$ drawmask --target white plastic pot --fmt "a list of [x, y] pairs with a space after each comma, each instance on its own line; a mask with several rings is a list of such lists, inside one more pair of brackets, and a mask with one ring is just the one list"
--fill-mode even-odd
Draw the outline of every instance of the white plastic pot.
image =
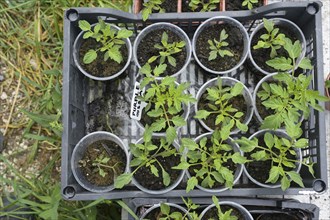
[[[151, 190], [146, 188], [139, 183], [134, 177], [134, 174], [132, 178], [132, 183], [138, 188], [142, 191], [149, 194], [154, 194], [158, 195], [159, 194], [163, 194], [169, 192], [178, 186], [179, 184], [182, 180], [184, 176], [185, 171], [183, 170], [181, 170], [181, 172], [177, 180], [175, 181], [165, 188], [160, 190]], [[179, 145], [175, 140], [172, 144], [177, 150], [178, 152], [180, 147]], [[139, 144], [143, 143], [143, 138], [141, 138], [135, 143]], [[131, 161], [133, 159], [133, 155], [131, 153], [130, 157], [129, 161]], [[132, 171], [130, 165], [129, 168], [129, 172], [131, 173]], [[153, 138], [161, 138], [159, 137], [153, 136]], [[165, 134], [164, 136], [161, 137], [165, 137]], [[175, 171], [177, 170], [172, 170]]]
[[129, 172], [128, 171], [128, 164], [129, 160], [128, 151], [125, 145], [121, 139], [115, 135], [111, 133], [102, 131], [98, 131], [89, 134], [83, 137], [76, 145], [73, 151], [71, 159], [71, 169], [73, 174], [79, 185], [89, 191], [99, 193], [108, 192], [114, 189], [114, 184], [106, 186], [98, 186], [91, 183], [87, 179], [79, 167], [79, 162], [83, 157], [89, 145], [97, 141], [104, 140], [112, 141], [121, 147], [121, 149], [125, 152], [126, 156], [126, 160], [125, 173]]
[[[73, 45], [73, 59], [75, 63], [75, 64], [82, 73], [86, 76], [94, 80], [104, 81], [108, 80], [112, 80], [118, 77], [119, 76], [127, 69], [130, 64], [132, 56], [132, 47], [131, 43], [129, 39], [124, 39], [128, 52], [128, 55], [127, 60], [125, 65], [121, 70], [114, 74], [110, 76], [105, 77], [101, 77], [95, 76], [91, 73], [87, 72], [81, 65], [79, 60], [79, 53], [80, 47], [84, 39], [83, 38], [85, 31], [81, 31], [76, 38]], [[107, 25], [110, 25], [110, 27], [116, 30], [122, 29], [112, 24], [107, 23]], [[92, 29], [96, 24], [96, 23], [91, 25]]]
[[[243, 90], [242, 94], [244, 98], [245, 102], [247, 106], [247, 112], [244, 119], [243, 124], [244, 124], [248, 125], [253, 115], [253, 111], [252, 96], [250, 92], [247, 87], [243, 84]], [[202, 95], [206, 92], [207, 92], [207, 88], [211, 88], [212, 87], [217, 86], [217, 82], [218, 78], [213, 78], [202, 85], [202, 86], [198, 91], [198, 92], [196, 96], [197, 101], [194, 107], [195, 107], [196, 114], [198, 110], [202, 110], [203, 109], [198, 109], [198, 102], [199, 102]], [[233, 78], [229, 77], [221, 77], [222, 81], [222, 86], [227, 86], [232, 87], [237, 83], [241, 83], [241, 82]], [[207, 125], [206, 124], [203, 120], [204, 119], [198, 119], [198, 120], [205, 129], [211, 132], [215, 131]], [[235, 128], [231, 133], [231, 134], [235, 134], [239, 132], [239, 128]]]
[[[257, 132], [250, 137], [248, 138], [251, 140], [255, 137], [257, 138], [264, 135], [267, 132], [272, 133], [270, 134], [275, 135], [278, 137], [283, 138], [290, 139], [290, 138], [286, 132], [282, 130], [261, 130]], [[276, 184], [268, 183], [264, 183], [260, 182], [252, 177], [248, 172], [247, 167], [246, 169], [245, 165], [243, 166], [244, 172], [249, 179], [249, 180], [258, 185], [265, 188], [279, 188], [281, 187], [281, 183], [280, 182], [274, 183]], [[295, 164], [296, 166], [296, 168], [292, 171], [299, 173], [300, 170], [302, 165], [301, 166], [302, 158], [301, 149], [299, 148], [297, 148], [293, 150], [295, 150], [297, 155], [296, 156], [298, 161], [300, 161]]]
[[[297, 39], [299, 40], [302, 47], [302, 51], [299, 57], [297, 58], [296, 62], [296, 66], [298, 69], [298, 66], [301, 61], [305, 55], [306, 51], [306, 41], [303, 33], [299, 27], [294, 23], [289, 20], [282, 18], [274, 18], [268, 20], [274, 22], [275, 26], [284, 26], [288, 29], [289, 29], [295, 33]], [[249, 57], [254, 67], [260, 72], [266, 75], [271, 74], [276, 72], [269, 72], [261, 68], [255, 61], [252, 55], [253, 45], [251, 45], [252, 41], [257, 33], [264, 28], [264, 24], [260, 23], [253, 31], [250, 37], [249, 43], [248, 46], [248, 51]], [[281, 31], [280, 29], [279, 34]]]
[[[196, 187], [201, 190], [205, 192], [212, 193], [217, 193], [222, 192], [229, 189], [229, 188], [224, 186], [217, 188], [207, 188], [200, 186], [202, 185], [197, 185]], [[243, 172], [243, 165], [239, 164], [235, 164], [237, 165], [237, 167], [234, 173], [234, 178], [233, 185], [235, 185], [237, 183], [241, 176]], [[239, 147], [234, 141], [232, 138], [229, 138], [226, 142], [233, 147], [233, 151], [235, 152], [239, 152], [242, 156], [243, 154], [243, 153], [239, 148]], [[208, 133], [206, 133], [199, 136], [194, 140], [197, 144], [203, 137], [211, 138], [212, 134], [212, 132]], [[189, 170], [186, 170], [186, 174], [189, 180], [191, 177], [191, 173], [190, 175]]]
[[[230, 17], [224, 16], [217, 16], [209, 19], [203, 22], [197, 29], [194, 34], [192, 42], [193, 54], [196, 61], [203, 69], [210, 73], [217, 74], [226, 74], [231, 72], [235, 70], [241, 66], [245, 61], [248, 55], [248, 49], [249, 37], [247, 32], [244, 26], [238, 21], [237, 20]], [[218, 24], [222, 24], [223, 23], [230, 25], [239, 29], [242, 35], [243, 39], [243, 45], [240, 45], [243, 47], [243, 51], [241, 57], [239, 61], [235, 66], [230, 69], [223, 71], [219, 71], [213, 70], [209, 68], [202, 63], [201, 62], [196, 51], [197, 41], [199, 37], [199, 36], [204, 30], [206, 28], [210, 26]], [[205, 42], [205, 47], [207, 47], [209, 43]]]

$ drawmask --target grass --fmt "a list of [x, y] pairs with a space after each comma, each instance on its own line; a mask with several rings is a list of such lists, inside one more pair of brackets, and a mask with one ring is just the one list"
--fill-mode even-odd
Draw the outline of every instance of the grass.
[[[5, 69], [5, 81], [0, 82], [0, 96], [4, 91], [10, 98], [1, 101], [0, 118], [4, 119], [4, 124], [0, 124], [2, 131], [7, 139], [7, 148], [19, 144], [12, 140], [19, 136], [19, 142], [29, 143], [27, 149], [19, 149], [15, 152], [8, 153], [7, 156], [0, 156], [0, 165], [6, 167], [5, 174], [0, 176], [0, 215], [15, 217], [23, 220], [25, 214], [32, 214], [37, 219], [120, 219], [119, 213], [120, 207], [128, 208], [120, 201], [111, 201], [100, 199], [93, 202], [72, 202], [64, 201], [60, 195], [59, 176], [58, 169], [60, 162], [61, 133], [62, 129], [61, 118], [62, 102], [61, 88], [62, 76], [63, 26], [62, 17], [65, 9], [72, 7], [108, 7], [126, 11], [131, 7], [131, 0], [7, 0], [1, 0], [0, 5], [0, 67]], [[38, 162], [38, 158], [52, 155], [39, 166], [44, 167], [31, 175], [24, 172], [28, 167]], [[98, 210], [106, 207], [111, 210], [111, 216], [103, 218]], [[13, 163], [14, 159], [19, 155], [23, 155], [24, 161], [20, 167]], [[4, 192], [9, 188], [13, 192], [9, 194]]]

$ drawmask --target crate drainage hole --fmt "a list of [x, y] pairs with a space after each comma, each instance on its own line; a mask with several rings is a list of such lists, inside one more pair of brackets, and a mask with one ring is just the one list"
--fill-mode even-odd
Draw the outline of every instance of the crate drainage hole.
[[323, 192], [326, 188], [326, 183], [322, 180], [315, 180], [313, 183], [313, 189], [317, 192]]
[[79, 16], [78, 12], [74, 9], [69, 9], [66, 14], [68, 20], [69, 19], [71, 21], [75, 21], [77, 20]]
[[316, 3], [311, 3], [313, 4], [309, 4], [306, 9], [307, 13], [309, 13], [311, 15], [316, 15], [314, 14], [318, 13], [319, 9], [319, 5]]
[[65, 187], [63, 191], [63, 195], [68, 199], [70, 199], [74, 197], [76, 192], [74, 188], [75, 187], [70, 186], [66, 186], [68, 187]]

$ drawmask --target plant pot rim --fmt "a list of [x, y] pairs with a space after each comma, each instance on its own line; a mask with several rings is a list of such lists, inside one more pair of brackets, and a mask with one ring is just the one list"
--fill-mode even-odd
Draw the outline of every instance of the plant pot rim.
[[[207, 188], [200, 186], [202, 185], [197, 184], [196, 187], [201, 190], [205, 192], [212, 193], [217, 193], [222, 192], [229, 189], [230, 188], [224, 186], [219, 188]], [[236, 164], [237, 166], [236, 170], [234, 172], [234, 177], [236, 172], [238, 173], [237, 175], [233, 182], [233, 186], [237, 183], [241, 176], [243, 172], [243, 165], [241, 164]], [[225, 141], [229, 140], [231, 143], [234, 151], [239, 152], [243, 157], [243, 153], [240, 149], [238, 144], [234, 142], [234, 140], [230, 137]], [[196, 143], [203, 138], [212, 136], [213, 132], [209, 132], [200, 135], [194, 139], [195, 144]], [[191, 178], [191, 174], [190, 174], [188, 169], [186, 169], [186, 174], [189, 180]], [[238, 172], [237, 171], [238, 169]]]
[[[247, 169], [245, 165], [243, 165], [243, 169], [246, 176], [254, 183], [262, 187], [267, 188], [280, 188], [282, 184], [278, 183], [273, 184], [271, 183], [262, 183], [255, 179], [249, 174]], [[257, 137], [264, 134], [264, 133], [269, 132], [273, 134], [275, 133], [277, 137], [278, 136], [277, 134], [290, 138], [286, 132], [282, 129], [273, 130], [269, 129], [264, 129], [258, 131], [249, 137], [249, 141], [250, 140], [255, 137]], [[296, 162], [297, 167], [291, 171], [294, 171], [298, 173], [299, 173], [302, 165], [301, 163], [302, 159], [302, 153], [300, 148], [293, 148], [293, 150], [295, 150], [297, 154], [297, 160], [301, 161], [298, 164], [298, 166]]]
[[[284, 18], [270, 18], [269, 21], [274, 21], [274, 23], [283, 22], [289, 25], [290, 25], [296, 29], [300, 36], [297, 36], [297, 38], [302, 38], [297, 40], [299, 40], [302, 47], [301, 55], [296, 60], [296, 64], [297, 68], [301, 61], [304, 57], [306, 52], [306, 40], [304, 35], [302, 31], [296, 24], [289, 20]], [[253, 37], [258, 33], [260, 29], [264, 28], [263, 22], [259, 23], [261, 24], [258, 24], [251, 34], [250, 37], [250, 39], [248, 45], [248, 55], [253, 66], [260, 72], [266, 75], [277, 73], [278, 72], [268, 72], [264, 70], [254, 61], [251, 50], [251, 45]], [[289, 73], [292, 72], [290, 69]]]
[[[198, 109], [198, 104], [202, 95], [203, 95], [207, 88], [213, 87], [215, 85], [213, 85], [218, 79], [219, 78], [231, 81], [233, 81], [236, 83], [241, 83], [243, 86], [243, 90], [242, 94], [244, 98], [245, 102], [247, 106], [247, 111], [245, 119], [243, 124], [244, 124], [248, 125], [251, 120], [253, 116], [253, 99], [251, 94], [249, 90], [243, 83], [236, 79], [231, 77], [219, 76], [218, 77], [211, 79], [204, 83], [198, 91], [196, 96], [196, 100], [197, 100], [194, 106], [195, 113], [197, 113]], [[212, 132], [215, 130], [211, 128], [201, 119], [197, 119], [203, 127], [208, 131]], [[231, 130], [230, 134], [236, 134], [240, 132], [240, 131], [237, 127], [232, 131]], [[245, 93], [248, 98], [248, 101], [246, 98], [243, 94]], [[224, 82], [223, 85], [225, 85]]]
[[[184, 170], [181, 170], [179, 177], [171, 184], [165, 188], [164, 189], [156, 190], [151, 190], [146, 188], [139, 183], [134, 177], [134, 174], [132, 177], [132, 182], [137, 188], [146, 193], [151, 194], [163, 194], [169, 192], [177, 187], [183, 179], [185, 172]], [[178, 151], [180, 147], [180, 145], [175, 141], [170, 145], [173, 145], [177, 150]], [[141, 138], [135, 143], [144, 143], [143, 138]], [[154, 139], [155, 138], [167, 137], [165, 135], [159, 136], [157, 136], [153, 135]], [[130, 154], [129, 157], [129, 165], [132, 158], [133, 158], [133, 154]], [[132, 173], [132, 171], [130, 165], [128, 167], [128, 172], [131, 173]]]
[[[239, 204], [235, 202], [229, 201], [221, 201], [218, 203], [220, 206], [220, 207], [224, 205], [230, 206], [238, 210], [243, 215], [245, 220], [253, 220], [253, 218], [249, 211], [246, 208]], [[215, 204], [211, 204], [204, 209], [200, 215], [200, 219], [202, 219], [207, 212], [214, 207], [215, 207]]]
[[[147, 215], [152, 211], [155, 209], [159, 208], [162, 205], [158, 203], [159, 204], [155, 204], [151, 206], [151, 207], [146, 210], [140, 218], [140, 220], [143, 220], [146, 216]], [[191, 219], [191, 218], [187, 210], [183, 207], [177, 204], [173, 203], [166, 202], [164, 203], [170, 206], [178, 209], [184, 212], [185, 213], [187, 213], [188, 218]]]
[[[268, 75], [267, 75], [262, 78], [257, 84], [254, 90], [252, 97], [252, 101], [254, 114], [256, 117], [257, 121], [261, 124], [262, 124], [264, 119], [260, 116], [257, 106], [257, 99], [258, 99], [257, 95], [259, 88], [262, 88], [262, 84], [268, 80], [272, 78], [279, 73], [273, 73]], [[297, 122], [301, 123], [304, 119], [303, 115], [301, 115], [299, 121]]]
[[[245, 28], [240, 22], [235, 19], [231, 17], [225, 16], [215, 16], [204, 21], [197, 29], [194, 34], [192, 42], [192, 47], [193, 55], [197, 63], [205, 70], [210, 73], [221, 75], [229, 73], [234, 71], [240, 67], [241, 66], [242, 66], [248, 56], [249, 35], [248, 34]], [[209, 68], [202, 64], [197, 55], [196, 47], [196, 43], [198, 38], [200, 34], [200, 32], [202, 32], [204, 28], [208, 27], [211, 22], [218, 21], [218, 20], [222, 20], [223, 21], [228, 22], [234, 26], [233, 24], [240, 29], [243, 39], [244, 48], [242, 54], [240, 61], [232, 68], [227, 70], [221, 71], [219, 71], [213, 70]]]
[[[190, 112], [190, 103], [187, 104], [183, 103], [183, 108], [182, 108], [184, 111], [183, 115], [182, 115], [185, 121], [188, 121], [189, 116]], [[143, 131], [145, 131], [145, 126], [141, 123], [141, 119], [140, 121], [136, 120], [134, 120], [138, 127]], [[152, 135], [154, 136], [161, 137], [166, 135], [166, 132], [153, 132]], [[178, 130], [177, 131], [183, 127], [185, 126], [181, 126], [179, 127], [174, 127]], [[176, 85], [179, 85], [179, 83], [175, 81]], [[185, 93], [188, 94], [186, 90], [185, 89]], [[160, 80], [162, 79], [158, 79], [156, 80]]]
[[[81, 31], [76, 38], [73, 45], [73, 59], [75, 64], [80, 71], [82, 73], [89, 78], [93, 79], [94, 80], [103, 81], [112, 80], [123, 74], [130, 64], [132, 57], [132, 46], [130, 41], [129, 38], [125, 39], [124, 40], [128, 51], [128, 55], [127, 60], [125, 65], [121, 70], [114, 74], [110, 76], [102, 77], [95, 76], [85, 70], [81, 65], [79, 59], [79, 52], [81, 44], [81, 41], [85, 39], [83, 39], [83, 33], [84, 35], [85, 31]], [[111, 23], [105, 23], [117, 30], [121, 30], [121, 28]], [[90, 26], [93, 27], [98, 24], [96, 23], [95, 23]]]
[[[117, 144], [124, 152], [126, 156], [126, 164], [124, 173], [128, 173], [129, 167], [129, 154], [126, 146], [122, 140], [119, 137], [112, 133], [103, 131], [97, 131], [88, 134], [83, 137], [75, 146], [72, 153], [71, 160], [71, 168], [73, 175], [80, 186], [89, 191], [99, 193], [108, 192], [114, 189], [114, 182], [110, 185], [106, 186], [98, 186], [91, 183], [86, 179], [82, 178], [80, 174], [79, 175], [76, 169], [80, 169], [80, 168], [76, 166], [76, 160], [75, 156], [78, 154], [78, 150], [83, 147], [84, 149], [85, 147], [84, 152], [90, 144], [100, 140], [108, 140], [113, 142]], [[85, 141], [90, 140], [88, 139], [92, 139], [88, 145], [82, 145]], [[96, 135], [96, 139], [94, 141], [93, 139]]]
[[[190, 40], [187, 34], [178, 26], [171, 23], [165, 22], [156, 22], [156, 23], [146, 26], [137, 36], [133, 44], [133, 59], [138, 69], [141, 69], [141, 66], [138, 60], [137, 55], [138, 46], [139, 46], [141, 40], [147, 35], [151, 32], [155, 30], [167, 29], [179, 36], [186, 43], [185, 47], [187, 55], [185, 62], [181, 69], [175, 73], [168, 76], [170, 76], [175, 77], [182, 73], [187, 67], [190, 62], [192, 49]], [[164, 78], [165, 77], [154, 77], [159, 80], [160, 80]]]

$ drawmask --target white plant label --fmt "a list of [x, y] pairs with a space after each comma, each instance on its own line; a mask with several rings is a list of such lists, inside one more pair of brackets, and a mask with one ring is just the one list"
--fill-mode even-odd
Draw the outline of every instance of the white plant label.
[[140, 84], [141, 83], [135, 82], [133, 94], [131, 105], [130, 117], [133, 119], [138, 120], [138, 122], [141, 118], [143, 108], [147, 105], [146, 103], [139, 100], [138, 97], [144, 95], [145, 91], [145, 89], [144, 87], [141, 91]]

